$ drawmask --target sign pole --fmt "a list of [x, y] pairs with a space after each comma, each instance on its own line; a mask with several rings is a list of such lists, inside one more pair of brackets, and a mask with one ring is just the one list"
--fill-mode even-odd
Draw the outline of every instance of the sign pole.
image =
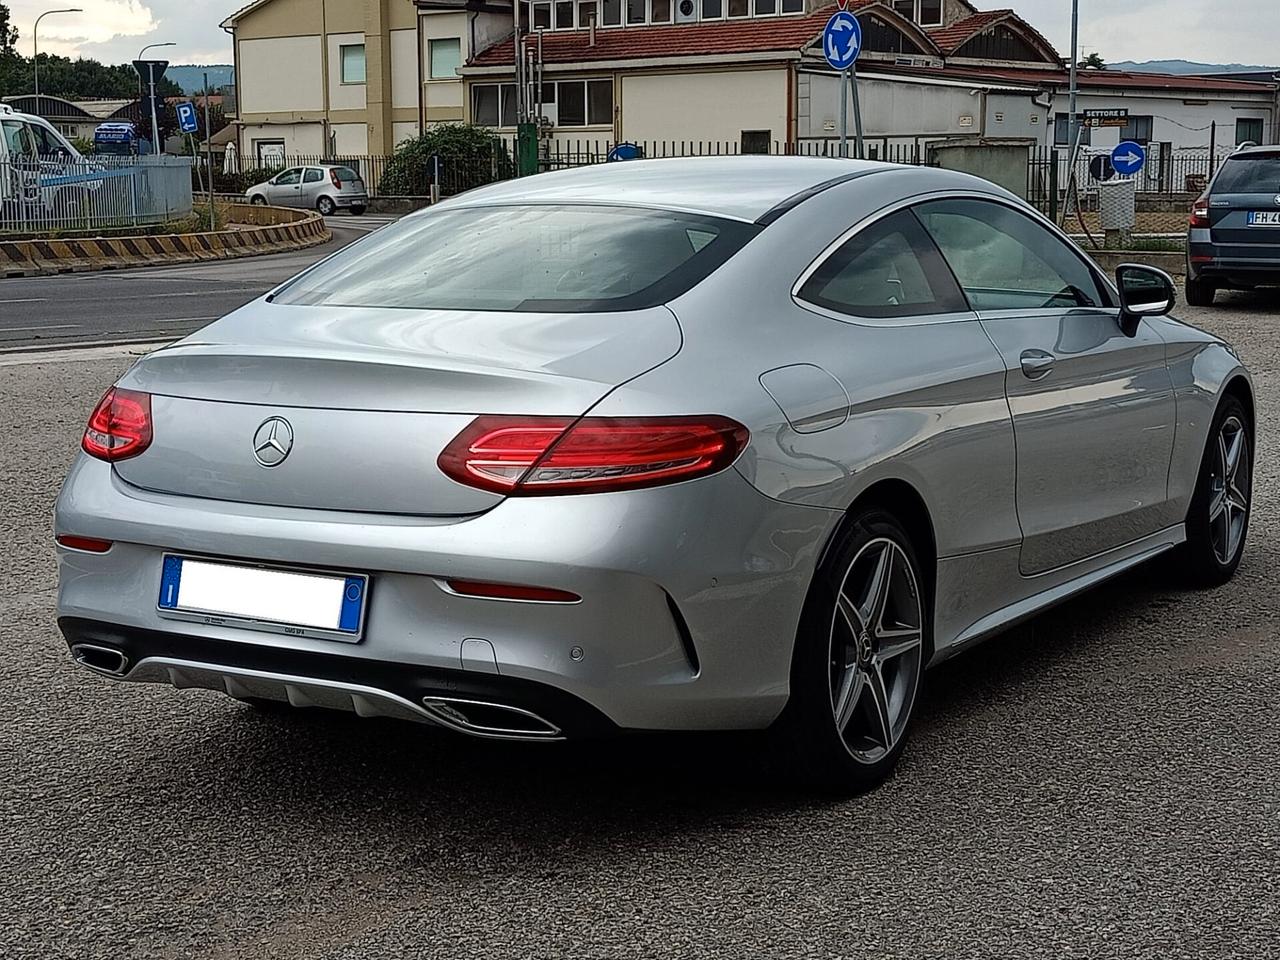
[[[844, 77], [840, 85], [841, 91], [840, 132], [840, 158], [848, 158], [847, 137], [848, 101], [848, 95], [845, 89]], [[848, 77], [849, 71], [844, 71], [845, 77]]]
[[155, 86], [154, 63], [149, 63], [148, 68], [153, 148], [153, 154], [157, 156], [161, 154], [162, 150], [156, 112], [155, 102], [156, 90]]
[[849, 77], [853, 103], [856, 141], [856, 155], [858, 159], [865, 159], [863, 126], [856, 74], [856, 65], [850, 66]]

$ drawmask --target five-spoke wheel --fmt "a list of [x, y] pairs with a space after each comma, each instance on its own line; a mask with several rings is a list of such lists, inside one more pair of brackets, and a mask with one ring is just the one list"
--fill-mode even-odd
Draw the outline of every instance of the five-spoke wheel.
[[787, 753], [806, 779], [842, 793], [872, 787], [890, 773], [906, 742], [931, 641], [927, 592], [913, 543], [898, 519], [881, 508], [870, 508], [851, 515], [829, 549], [810, 590], [793, 656], [791, 700], [778, 728]]
[[1187, 542], [1177, 556], [1177, 570], [1195, 586], [1212, 586], [1226, 582], [1234, 573], [1241, 559], [1248, 530], [1251, 506], [1253, 454], [1249, 418], [1240, 399], [1228, 394], [1221, 403], [1213, 422], [1186, 522]]

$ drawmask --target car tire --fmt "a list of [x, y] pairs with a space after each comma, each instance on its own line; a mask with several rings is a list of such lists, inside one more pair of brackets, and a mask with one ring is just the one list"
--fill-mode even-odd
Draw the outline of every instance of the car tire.
[[774, 731], [785, 762], [806, 784], [840, 795], [862, 792], [882, 782], [893, 770], [905, 746], [922, 687], [923, 671], [931, 642], [931, 618], [917, 555], [902, 525], [889, 513], [876, 507], [851, 516], [831, 546], [814, 579], [804, 607], [793, 658], [790, 701]]
[[353, 204], [350, 209], [353, 216], [361, 216], [366, 212], [367, 208], [365, 205], [359, 205]]
[[1250, 420], [1242, 402], [1236, 396], [1228, 395], [1223, 399], [1213, 420], [1186, 520], [1187, 539], [1174, 556], [1174, 569], [1190, 587], [1211, 587], [1221, 585], [1233, 577], [1240, 563], [1247, 537], [1252, 502], [1253, 448]]
[[336, 204], [332, 199], [326, 196], [322, 196], [317, 201], [316, 207], [319, 213], [323, 216], [332, 216], [336, 211]]
[[267, 205], [267, 201], [265, 197], [259, 194], [260, 195], [253, 195], [250, 199], [250, 203], [253, 205]]
[[1185, 298], [1188, 305], [1198, 307], [1209, 307], [1213, 305], [1217, 289], [1215, 285], [1209, 282], [1201, 280], [1195, 280], [1188, 278], [1185, 284]]

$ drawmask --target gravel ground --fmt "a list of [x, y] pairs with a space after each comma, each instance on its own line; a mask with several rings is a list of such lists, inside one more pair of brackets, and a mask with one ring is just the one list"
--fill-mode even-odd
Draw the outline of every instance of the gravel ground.
[[1167, 589], [1157, 571], [1140, 571], [935, 670], [914, 739], [894, 780], [866, 797], [833, 804], [762, 785], [756, 740], [730, 737], [669, 738], [592, 746], [496, 745], [438, 737], [411, 726], [309, 714], [267, 718], [214, 694], [114, 684], [73, 668], [53, 624], [54, 573], [49, 510], [90, 405], [125, 363], [116, 357], [0, 367], [0, 402], [9, 413], [0, 437], [5, 585], [0, 603], [10, 655], [0, 662], [0, 955], [7, 959], [67, 957], [816, 957], [1280, 957], [1280, 666], [1275, 447], [1280, 346], [1280, 297], [1236, 295], [1218, 308], [1183, 315], [1235, 341], [1257, 378], [1261, 431], [1252, 537], [1237, 580], [1220, 590], [1189, 595]]

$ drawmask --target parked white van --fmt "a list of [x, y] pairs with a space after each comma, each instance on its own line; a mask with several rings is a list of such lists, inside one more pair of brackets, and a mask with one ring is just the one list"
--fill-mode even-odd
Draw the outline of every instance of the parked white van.
[[44, 221], [66, 217], [70, 210], [95, 184], [86, 167], [88, 162], [65, 137], [43, 118], [18, 112], [8, 105], [0, 103], [0, 228], [34, 219]]

